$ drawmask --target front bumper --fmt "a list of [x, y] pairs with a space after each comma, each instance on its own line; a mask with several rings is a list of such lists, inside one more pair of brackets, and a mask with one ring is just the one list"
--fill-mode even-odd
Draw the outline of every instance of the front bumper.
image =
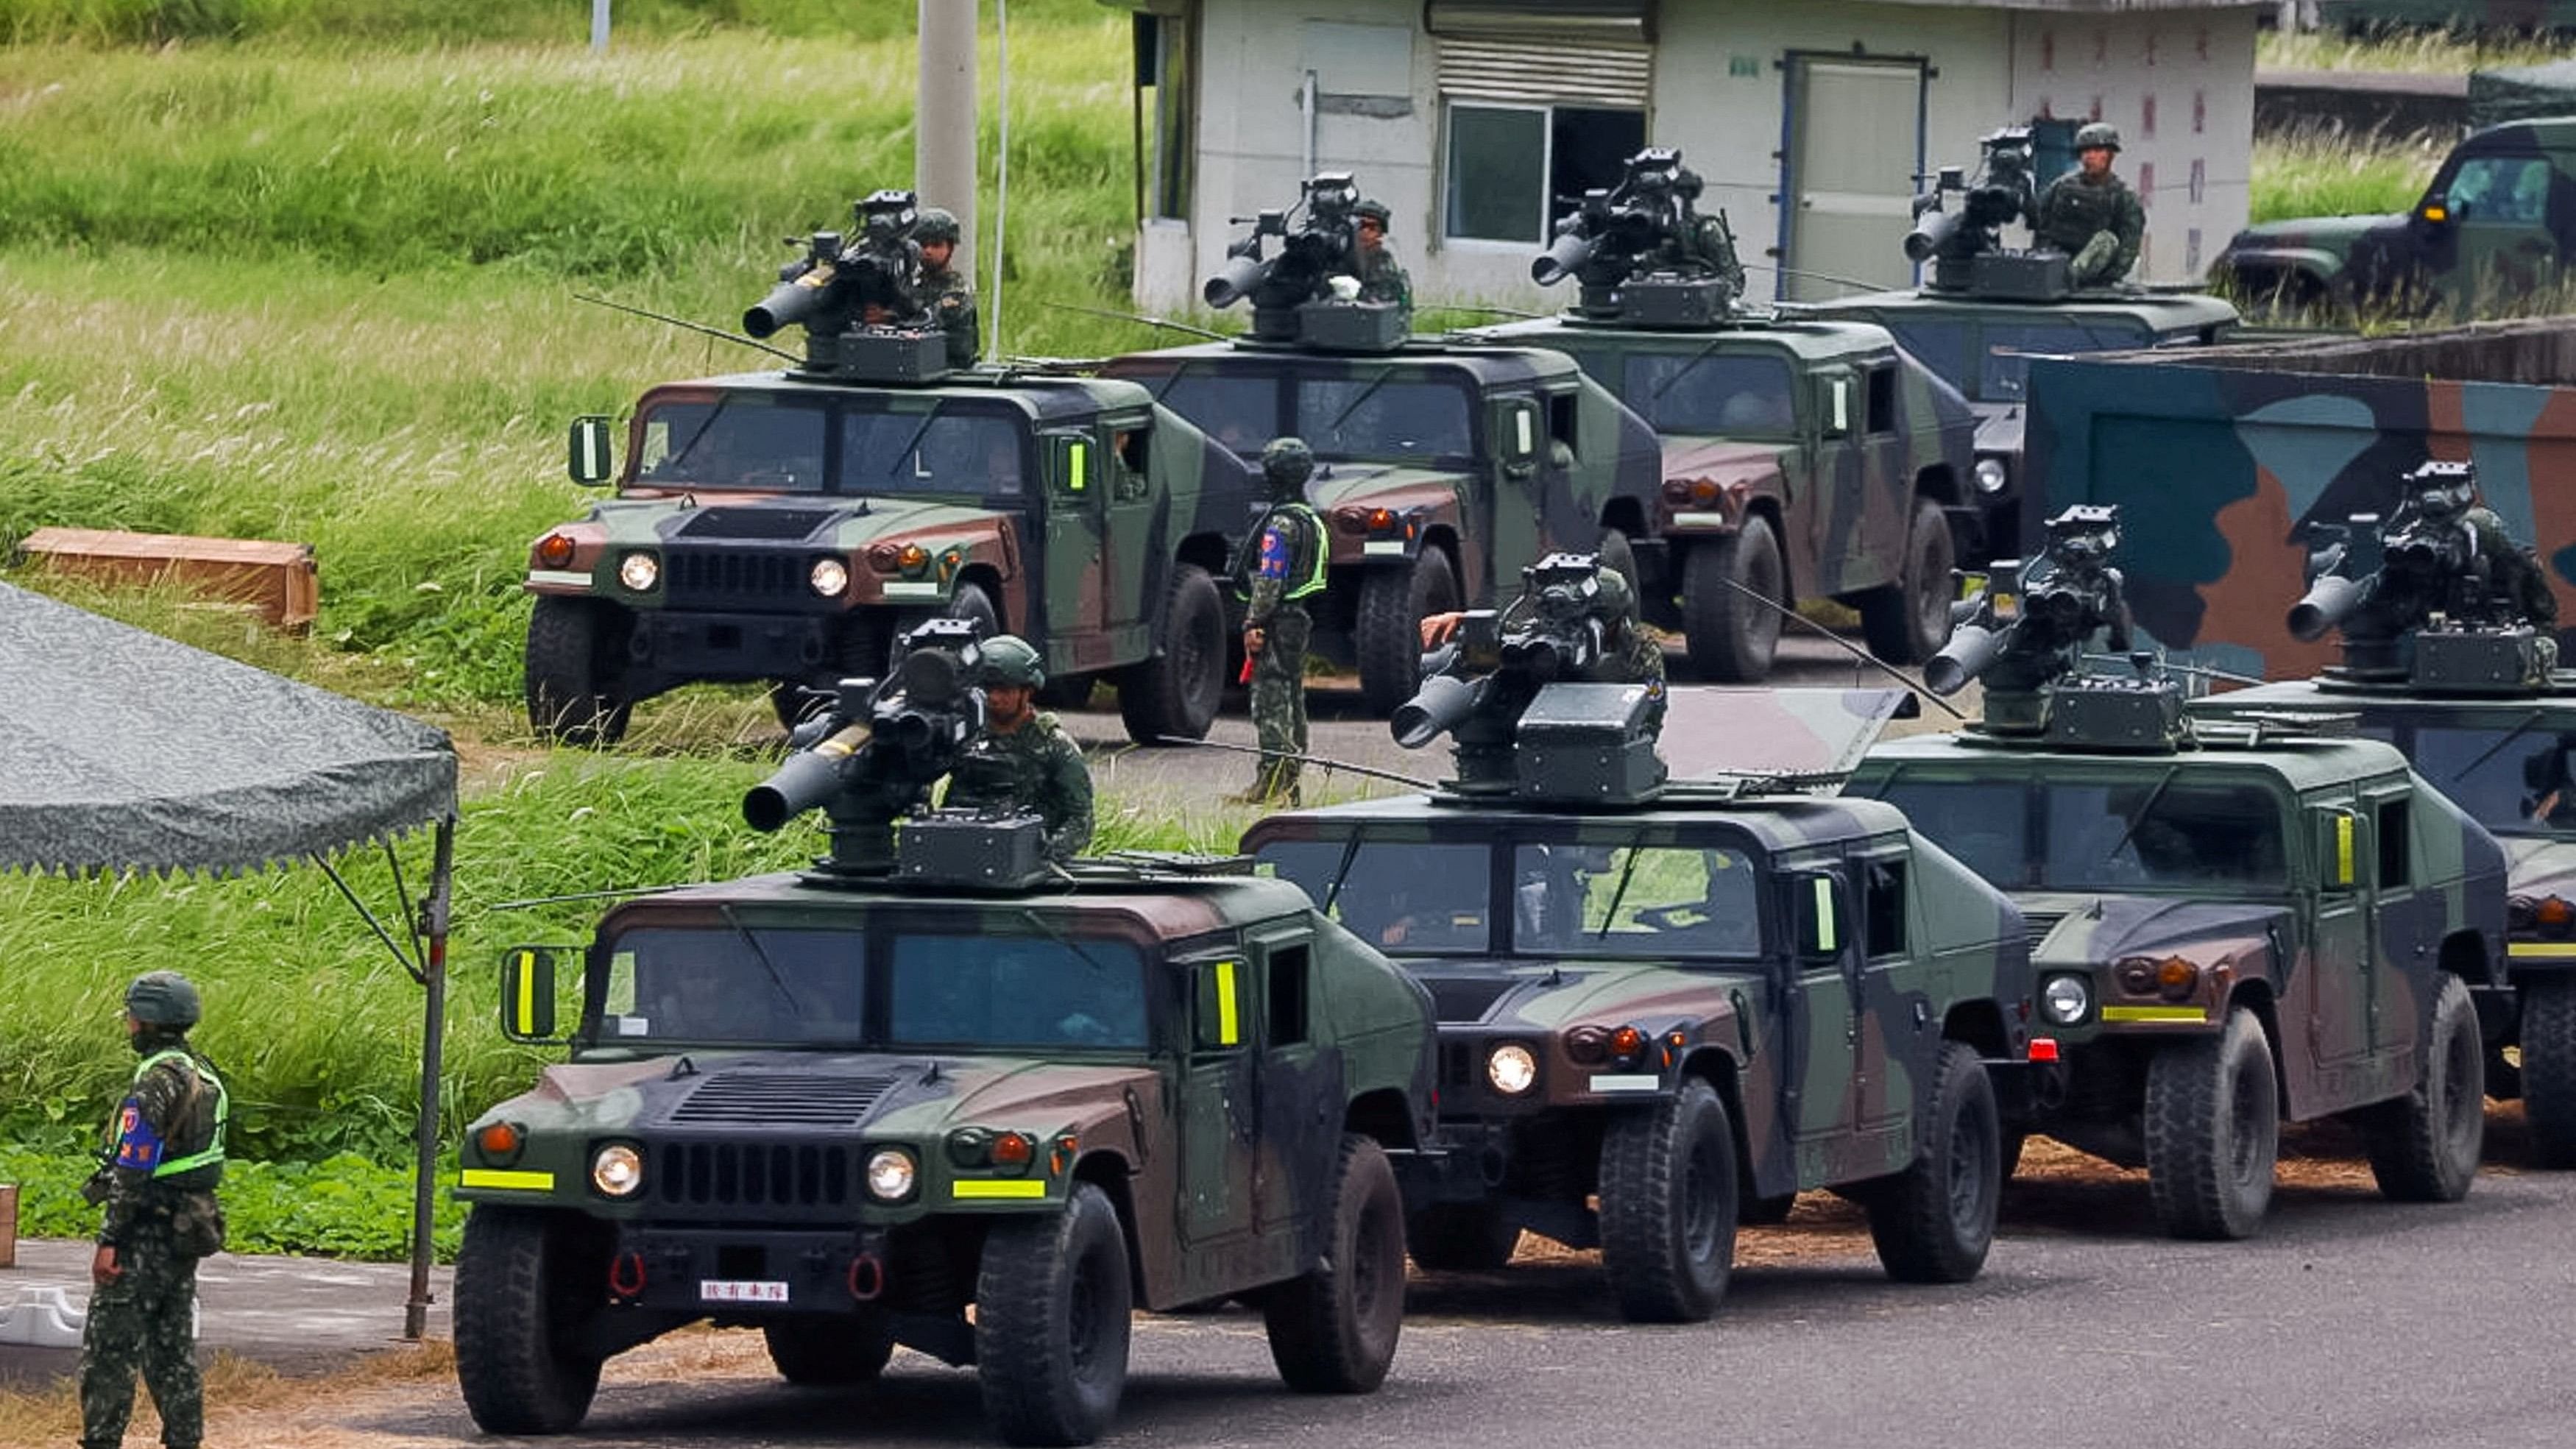
[[835, 619], [831, 616], [659, 610], [639, 612], [629, 644], [629, 679], [640, 696], [689, 681], [752, 681], [810, 676], [831, 658]]

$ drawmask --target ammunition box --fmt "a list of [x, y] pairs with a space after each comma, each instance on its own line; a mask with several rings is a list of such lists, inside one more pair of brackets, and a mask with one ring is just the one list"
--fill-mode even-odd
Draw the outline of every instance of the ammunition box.
[[1633, 802], [1651, 798], [1666, 781], [1666, 769], [1644, 724], [1652, 701], [1648, 686], [1636, 684], [1553, 684], [1543, 687], [1518, 721], [1515, 756], [1520, 798], [1571, 803]]
[[1725, 322], [1729, 317], [1731, 294], [1725, 284], [1713, 278], [1642, 277], [1629, 279], [1620, 289], [1620, 321], [1644, 327], [1707, 327]]
[[1300, 342], [1314, 349], [1343, 352], [1382, 353], [1399, 349], [1409, 334], [1410, 316], [1392, 303], [1332, 300], [1307, 302], [1296, 308]]
[[2180, 691], [2169, 682], [2125, 679], [2082, 678], [2060, 681], [2047, 696], [2047, 738], [2054, 744], [2092, 749], [2161, 751], [2171, 748], [2186, 735]]
[[809, 336], [807, 370], [830, 374], [839, 379], [891, 383], [913, 383], [937, 381], [950, 373], [944, 332], [889, 328], [860, 328], [835, 335]]
[[2422, 689], [2463, 693], [2520, 693], [2546, 680], [2546, 669], [2539, 656], [2539, 642], [2533, 630], [2526, 628], [2473, 631], [2425, 631], [2415, 636], [2412, 683]]
[[1029, 889], [1044, 882], [1051, 872], [1045, 857], [1045, 833], [1042, 821], [1034, 815], [991, 816], [968, 811], [940, 811], [903, 821], [898, 837], [896, 873], [900, 879], [955, 888], [1004, 891]]
[[2073, 292], [2069, 257], [2057, 252], [2037, 251], [2029, 252], [1989, 252], [1978, 255], [1973, 261], [1971, 289], [1980, 295], [1997, 299], [2042, 302], [2062, 300]]

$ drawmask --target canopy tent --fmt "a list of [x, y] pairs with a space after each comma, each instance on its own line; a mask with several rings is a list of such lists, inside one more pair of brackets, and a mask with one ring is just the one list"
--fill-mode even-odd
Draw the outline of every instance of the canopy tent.
[[[458, 770], [453, 746], [443, 730], [193, 648], [6, 584], [0, 586], [0, 786], [0, 871], [237, 874], [304, 859], [319, 865], [426, 990], [408, 1334], [416, 1338], [425, 1324], [437, 1140], [440, 1057]], [[395, 870], [405, 947], [338, 875], [330, 857], [353, 847], [384, 843], [425, 826], [435, 830], [433, 866], [417, 913]]]

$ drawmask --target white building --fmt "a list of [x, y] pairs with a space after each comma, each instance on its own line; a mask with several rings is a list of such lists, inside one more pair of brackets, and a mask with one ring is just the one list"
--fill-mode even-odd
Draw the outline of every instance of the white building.
[[1826, 276], [1894, 287], [1914, 280], [1900, 250], [1920, 178], [1946, 165], [1976, 166], [1978, 138], [2001, 126], [2041, 120], [2042, 163], [2082, 120], [2107, 119], [2124, 133], [2119, 171], [2144, 198], [2149, 222], [2139, 279], [2192, 281], [2247, 218], [2256, 5], [2234, 0], [1195, 0], [1105, 0], [1138, 11], [1138, 301], [1160, 309], [1189, 304], [1240, 228], [1229, 219], [1290, 204], [1312, 171], [1347, 170], [1393, 210], [1392, 237], [1423, 301], [1541, 302], [1527, 272], [1562, 198], [1615, 181], [1620, 161], [1645, 144], [1676, 147], [1709, 185], [1700, 205], [1729, 213], [1757, 294], [1813, 299], [1854, 290]]

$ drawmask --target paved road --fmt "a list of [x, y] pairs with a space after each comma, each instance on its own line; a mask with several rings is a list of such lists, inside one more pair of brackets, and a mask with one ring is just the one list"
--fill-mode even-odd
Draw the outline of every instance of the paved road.
[[[2401, 1208], [2356, 1185], [2285, 1189], [2266, 1237], [2248, 1244], [2180, 1244], [2155, 1236], [2136, 1176], [2097, 1172], [2013, 1186], [2005, 1238], [1979, 1282], [1951, 1289], [1898, 1288], [1881, 1277], [1861, 1237], [1830, 1220], [1781, 1265], [1743, 1269], [1717, 1321], [1683, 1329], [1620, 1325], [1588, 1264], [1566, 1262], [1418, 1282], [1396, 1371], [1381, 1393], [1362, 1399], [1300, 1398], [1279, 1390], [1252, 1315], [1140, 1319], [1130, 1390], [1112, 1444], [1144, 1446], [1716, 1445], [2014, 1449], [2281, 1446], [2322, 1449], [2562, 1449], [2576, 1437], [2576, 1364], [2566, 1347], [2576, 1323], [2576, 1177], [2489, 1173], [2463, 1205]], [[874, 1389], [800, 1392], [765, 1378], [753, 1351], [737, 1345], [722, 1373], [682, 1356], [610, 1377], [580, 1442], [669, 1446], [934, 1445], [987, 1443], [972, 1378], [905, 1353]], [[353, 1444], [414, 1446], [479, 1442], [449, 1387], [425, 1384], [402, 1398], [354, 1405], [332, 1419]], [[1800, 1214], [1833, 1213], [1830, 1199], [1808, 1199]]]

